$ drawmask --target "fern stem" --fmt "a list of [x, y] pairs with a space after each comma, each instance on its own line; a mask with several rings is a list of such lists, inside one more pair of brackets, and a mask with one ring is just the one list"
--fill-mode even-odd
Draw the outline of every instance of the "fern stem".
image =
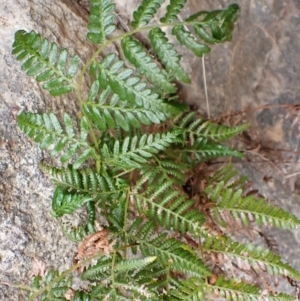
[[116, 297], [117, 299], [117, 297], [115, 285], [116, 285], [115, 283], [114, 274], [114, 270], [116, 255], [116, 251], [114, 251], [113, 254], [111, 268], [111, 283], [114, 293], [114, 297], [113, 297], [115, 301], [117, 301]]
[[[127, 228], [128, 216], [128, 212], [130, 196], [130, 186], [127, 190], [126, 200], [125, 204], [124, 213], [124, 223], [123, 227], [124, 237], [124, 242], [126, 246], [128, 243]], [[124, 251], [124, 258], [127, 259], [127, 248], [125, 248]]]

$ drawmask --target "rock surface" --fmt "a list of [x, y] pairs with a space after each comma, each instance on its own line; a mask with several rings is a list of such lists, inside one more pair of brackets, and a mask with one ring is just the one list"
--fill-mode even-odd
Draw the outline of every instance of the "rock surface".
[[[36, 84], [35, 80], [27, 77], [20, 69], [20, 65], [10, 53], [15, 31], [19, 29], [34, 30], [65, 47], [72, 49], [85, 61], [94, 48], [85, 38], [87, 17], [88, 1], [63, 0], [12, 0], [8, 2], [1, 1], [0, 8], [0, 142], [0, 301], [10, 301], [25, 300], [22, 292], [3, 283], [26, 283], [30, 275], [31, 263], [34, 256], [40, 257], [55, 267], [66, 268], [71, 262], [76, 246], [65, 239], [56, 220], [49, 215], [53, 185], [39, 170], [38, 165], [45, 155], [17, 129], [16, 116], [21, 110], [58, 112], [64, 110], [76, 115], [77, 108], [72, 95], [62, 98], [52, 98]], [[298, 0], [240, 0], [241, 13], [232, 42], [212, 47], [212, 53], [205, 58], [205, 67], [210, 110], [211, 115], [231, 124], [236, 121], [226, 114], [238, 110], [249, 110], [240, 119], [251, 121], [251, 127], [245, 139], [239, 146], [247, 150], [248, 162], [240, 162], [236, 165], [248, 175], [263, 192], [278, 203], [299, 217], [300, 200], [297, 175], [288, 177], [299, 170], [299, 142], [298, 108], [286, 105], [298, 103], [300, 72], [300, 5]], [[192, 57], [186, 50], [182, 52], [187, 55], [182, 60], [193, 81], [191, 87], [183, 87], [182, 96], [185, 102], [199, 106], [201, 111], [207, 112], [203, 81], [202, 59]], [[281, 253], [287, 261], [300, 270], [300, 261], [297, 251], [300, 245], [300, 232], [278, 232], [273, 233], [281, 243]], [[183, 14], [200, 10], [221, 8], [231, 2], [226, 0], [216, 0], [206, 1], [190, 0], [187, 8]], [[119, 15], [128, 16], [140, 1], [125, 1], [117, 0]]]

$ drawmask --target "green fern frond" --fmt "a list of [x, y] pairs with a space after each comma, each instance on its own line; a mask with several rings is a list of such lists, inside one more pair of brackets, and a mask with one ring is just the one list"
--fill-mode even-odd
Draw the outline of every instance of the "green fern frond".
[[79, 208], [84, 204], [91, 201], [92, 199], [93, 198], [86, 195], [83, 195], [74, 193], [70, 193], [66, 190], [64, 190], [60, 187], [58, 186], [55, 191], [53, 197], [52, 203], [52, 207], [53, 211], [50, 213], [55, 217], [59, 217], [63, 215], [64, 214], [72, 214], [75, 210]]
[[171, 23], [179, 18], [178, 17], [178, 16], [182, 10], [185, 5], [187, 1], [188, 0], [171, 0], [169, 5], [167, 7], [167, 11], [166, 15], [162, 18], [159, 20], [163, 23]]
[[178, 300], [198, 300], [204, 300], [205, 295], [208, 295], [208, 299], [211, 298], [226, 298], [226, 300], [253, 301], [253, 300], [266, 301], [293, 301], [295, 297], [285, 294], [275, 294], [271, 293], [263, 294], [257, 286], [255, 286], [234, 280], [227, 280], [221, 275], [217, 280], [215, 284], [211, 285], [204, 282], [201, 279], [193, 277], [178, 284], [178, 289], [170, 290], [170, 295], [172, 296], [169, 300], [175, 301]]
[[[134, 194], [136, 206], [139, 212], [146, 215], [152, 220], [159, 223], [159, 224], [167, 229], [172, 229], [175, 231], [179, 231], [183, 233], [189, 232], [198, 234], [202, 232], [201, 226], [205, 220], [203, 215], [199, 211], [192, 209], [195, 200], [188, 200], [186, 194], [183, 193], [175, 187], [173, 181], [165, 181], [158, 186], [156, 185], [150, 186], [150, 188], [143, 193], [139, 194], [136, 190]], [[137, 184], [139, 187], [140, 183]]]
[[136, 67], [142, 75], [144, 75], [155, 87], [159, 88], [162, 92], [169, 93], [176, 93], [176, 87], [172, 85], [167, 77], [166, 73], [160, 68], [158, 66], [151, 56], [148, 55], [146, 50], [144, 46], [132, 37], [131, 36], [127, 36], [123, 38], [121, 43], [124, 54], [128, 61]]
[[181, 242], [173, 238], [167, 238], [167, 233], [161, 234], [152, 239], [151, 238], [154, 232], [155, 227], [155, 223], [148, 222], [141, 227], [134, 235], [136, 239], [139, 244], [139, 248], [144, 256], [156, 256], [158, 261], [159, 261], [166, 266], [171, 266], [171, 270], [180, 271], [192, 276], [204, 278], [210, 275], [211, 273], [201, 260], [196, 256], [194, 252], [187, 251], [190, 248], [184, 248], [185, 245]]
[[199, 137], [209, 138], [210, 139], [218, 142], [222, 142], [227, 140], [241, 133], [249, 128], [249, 124], [247, 123], [235, 126], [230, 126], [220, 125], [212, 122], [208, 120], [205, 120], [201, 118], [196, 118], [196, 112], [191, 112], [187, 114], [182, 114], [175, 118], [175, 128], [179, 128], [184, 129], [184, 134], [187, 139], [196, 139]]
[[172, 33], [177, 39], [180, 43], [182, 45], [186, 47], [192, 51], [196, 56], [202, 57], [203, 54], [206, 54], [210, 52], [210, 48], [204, 44], [201, 43], [197, 41], [195, 37], [181, 25], [178, 25], [173, 28]]
[[[111, 98], [107, 98], [110, 96], [110, 89], [109, 87], [102, 92], [98, 103], [90, 102], [85, 102], [83, 106], [84, 111], [89, 119], [92, 120], [101, 131], [105, 131], [109, 128], [111, 129], [120, 126], [124, 131], [129, 132], [132, 127], [139, 128], [143, 125], [150, 125], [152, 122], [158, 124], [167, 119], [168, 113], [166, 114], [162, 113], [159, 109], [165, 105], [154, 100], [150, 108], [146, 109], [140, 106], [128, 104], [127, 102], [120, 100], [116, 94], [112, 94]], [[149, 104], [149, 99], [146, 94], [143, 98], [144, 102]], [[126, 101], [130, 101], [130, 97], [128, 97]], [[101, 101], [107, 101], [107, 103], [101, 103]], [[126, 89], [126, 86], [122, 87]], [[137, 94], [141, 94], [138, 91]]]
[[251, 268], [255, 270], [259, 273], [263, 271], [268, 273], [272, 275], [278, 275], [287, 276], [293, 279], [300, 279], [300, 273], [298, 272], [289, 265], [281, 261], [280, 256], [276, 255], [269, 250], [261, 247], [257, 247], [252, 244], [241, 244], [237, 242], [233, 242], [227, 237], [221, 236], [223, 237], [213, 237], [209, 236], [211, 237], [206, 237], [205, 242], [202, 246], [202, 250], [205, 252], [218, 254], [218, 256], [223, 256], [224, 261], [230, 260], [237, 259], [240, 265], [242, 266], [241, 269], [245, 268], [246, 271]]
[[201, 162], [205, 161], [209, 159], [216, 158], [224, 156], [232, 156], [242, 158], [244, 157], [243, 153], [239, 151], [230, 148], [219, 144], [214, 142], [211, 142], [205, 138], [198, 138], [197, 140], [193, 142], [192, 146], [177, 150], [175, 152], [181, 153], [184, 155], [190, 155], [195, 156], [197, 160]]
[[[113, 296], [118, 296], [118, 300], [134, 300], [136, 297], [141, 296], [152, 297], [153, 293], [146, 287], [137, 281], [138, 277], [136, 272], [140, 271], [153, 262], [156, 258], [152, 256], [144, 258], [127, 260], [123, 260], [118, 256], [106, 256], [100, 258], [97, 262], [97, 264], [89, 267], [83, 274], [82, 279], [91, 281], [92, 282], [97, 282], [97, 289], [92, 291], [92, 296], [99, 298], [105, 295], [112, 298], [107, 300], [114, 300]], [[115, 265], [112, 273], [111, 266]], [[130, 299], [126, 299], [129, 297], [130, 295]]]
[[208, 12], [204, 11], [198, 12], [187, 19], [186, 18], [186, 22], [190, 22], [194, 24], [195, 31], [200, 38], [204, 41], [211, 44], [220, 43], [232, 40], [232, 34], [236, 20], [237, 20], [239, 15], [240, 9], [238, 4], [234, 3], [229, 5], [223, 10], [217, 10]]
[[233, 165], [229, 164], [220, 169], [220, 170], [215, 172], [208, 180], [208, 184], [207, 186], [213, 185], [215, 186], [214, 190], [213, 195], [218, 195], [221, 191], [223, 187], [230, 188], [232, 188], [236, 190], [241, 189], [243, 189], [248, 180], [248, 177], [244, 176], [240, 176], [238, 171], [235, 169]]
[[160, 28], [156, 27], [151, 30], [149, 34], [150, 41], [154, 51], [168, 72], [169, 76], [173, 76], [181, 81], [185, 83], [190, 83], [190, 78], [179, 64], [181, 57], [176, 53], [178, 52], [174, 49], [174, 45], [168, 42], [166, 35]]
[[[92, 266], [89, 266], [87, 270], [83, 273], [81, 277], [84, 281], [88, 279], [93, 281], [98, 280], [105, 279], [109, 279], [111, 273], [110, 272], [113, 257], [111, 256], [103, 256], [98, 259], [96, 264]], [[118, 257], [117, 261], [121, 259], [119, 258]]]
[[18, 117], [18, 124], [21, 130], [37, 143], [38, 143], [41, 149], [45, 149], [53, 146], [51, 152], [51, 156], [55, 157], [62, 153], [63, 153], [60, 157], [61, 162], [65, 163], [70, 160], [82, 149], [81, 155], [77, 158], [73, 164], [73, 168], [77, 169], [90, 157], [96, 157], [94, 148], [89, 145], [87, 139], [89, 128], [87, 119], [83, 117], [80, 122], [80, 132], [79, 137], [75, 137], [75, 133], [72, 121], [68, 114], [64, 113], [65, 132], [56, 116], [54, 113], [47, 114], [45, 113], [41, 115], [27, 112], [22, 112]]
[[111, 0], [91, 0], [91, 5], [89, 19], [87, 38], [95, 44], [101, 44], [105, 42], [107, 36], [111, 34], [115, 30], [116, 26], [114, 23], [115, 18], [114, 14], [115, 4], [113, 4]]
[[177, 184], [183, 185], [186, 179], [185, 172], [189, 170], [190, 166], [181, 162], [172, 161], [165, 159], [160, 161], [157, 157], [153, 164], [149, 164], [143, 167], [141, 171], [140, 179], [136, 188], [139, 189], [138, 187], [147, 181], [149, 186], [154, 183], [159, 186], [166, 181], [173, 181]]
[[15, 39], [13, 46], [12, 54], [17, 55], [16, 59], [23, 62], [21, 69], [25, 71], [28, 76], [36, 76], [36, 80], [39, 82], [46, 82], [41, 86], [45, 89], [49, 91], [52, 96], [57, 96], [65, 94], [75, 89], [76, 87], [73, 79], [77, 72], [79, 65], [79, 56], [74, 56], [68, 64], [68, 51], [66, 48], [59, 51], [58, 47], [54, 42], [49, 46], [49, 41], [46, 39], [41, 39], [41, 36], [33, 31], [29, 32], [29, 33], [23, 30], [20, 30], [15, 33]]
[[56, 185], [57, 185], [69, 191], [92, 196], [95, 198], [95, 201], [100, 199], [114, 199], [118, 198], [123, 191], [126, 190], [126, 187], [118, 185], [117, 180], [111, 177], [107, 174], [102, 173], [101, 175], [97, 173], [93, 169], [81, 170], [74, 169], [71, 165], [66, 168], [62, 168], [50, 167], [46, 165], [41, 163], [40, 167], [45, 173], [49, 174]]
[[158, 133], [154, 135], [149, 133], [149, 135], [145, 134], [140, 137], [139, 140], [137, 136], [131, 137], [126, 137], [123, 142], [116, 140], [110, 148], [108, 144], [103, 144], [101, 151], [103, 158], [104, 164], [118, 168], [140, 168], [142, 164], [146, 163], [152, 156], [164, 150], [172, 144], [177, 142], [178, 138], [179, 132], [169, 132], [167, 133]]
[[141, 269], [142, 269], [156, 260], [156, 257], [154, 256], [149, 256], [151, 257], [140, 258], [142, 259], [137, 259], [123, 260], [119, 262], [115, 265], [115, 273], [122, 273], [132, 271], [137, 271]]
[[134, 28], [138, 28], [147, 25], [149, 21], [153, 18], [158, 9], [165, 0], [144, 0], [137, 10], [133, 12], [133, 20], [130, 25]]
[[258, 225], [263, 225], [267, 224], [276, 227], [286, 229], [296, 229], [300, 227], [300, 220], [294, 215], [285, 211], [277, 206], [269, 203], [264, 198], [257, 199], [251, 195], [244, 197], [242, 195], [244, 190], [240, 189], [236, 191], [231, 188], [224, 187], [224, 182], [220, 182], [217, 187], [218, 191], [216, 194], [215, 190], [215, 186], [209, 186], [204, 190], [212, 202], [214, 202], [218, 205], [213, 209], [214, 217], [218, 222], [222, 224], [222, 212], [225, 211], [230, 213], [234, 219], [240, 219], [244, 224], [248, 225], [253, 218], [254, 218]]
[[92, 296], [91, 298], [90, 295], [90, 294], [84, 291], [76, 291], [74, 297], [75, 298], [71, 301], [91, 301]]

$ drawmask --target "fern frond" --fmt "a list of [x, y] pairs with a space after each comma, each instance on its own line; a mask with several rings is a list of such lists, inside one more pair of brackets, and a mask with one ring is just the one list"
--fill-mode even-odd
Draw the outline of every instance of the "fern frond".
[[173, 76], [181, 81], [185, 83], [190, 83], [190, 78], [179, 64], [181, 57], [176, 53], [178, 52], [174, 49], [174, 45], [168, 42], [166, 35], [160, 28], [156, 27], [151, 30], [149, 34], [150, 41], [154, 51], [168, 72], [170, 76]]
[[199, 211], [192, 209], [195, 200], [188, 200], [186, 195], [182, 193], [179, 189], [175, 189], [174, 183], [170, 181], [164, 181], [159, 186], [153, 185], [147, 190], [141, 194], [134, 190], [134, 195], [137, 208], [139, 212], [144, 214], [154, 221], [159, 223], [159, 224], [167, 229], [171, 229], [185, 233], [188, 231], [192, 233], [198, 234], [202, 232], [201, 226], [205, 220], [203, 215]]
[[169, 5], [167, 7], [167, 11], [166, 15], [162, 18], [159, 20], [163, 23], [171, 23], [179, 18], [178, 17], [178, 16], [183, 8], [187, 1], [188, 0], [171, 0]]
[[272, 275], [278, 275], [287, 276], [293, 279], [300, 279], [300, 273], [294, 269], [289, 265], [281, 261], [280, 256], [276, 255], [269, 250], [262, 247], [257, 247], [252, 244], [241, 244], [237, 242], [233, 242], [227, 237], [222, 236], [216, 237], [218, 236], [213, 237], [209, 236], [211, 237], [206, 237], [205, 242], [202, 246], [202, 250], [205, 252], [212, 252], [216, 254], [225, 261], [232, 260], [237, 260], [241, 266], [241, 269], [247, 270], [250, 269], [254, 269], [259, 273], [266, 272]]
[[173, 143], [175, 143], [178, 141], [177, 137], [179, 134], [179, 132], [169, 132], [167, 133], [158, 133], [154, 135], [149, 133], [149, 135], [145, 134], [140, 137], [139, 140], [137, 136], [131, 137], [126, 137], [123, 142], [116, 140], [110, 148], [108, 144], [103, 144], [101, 151], [103, 157], [104, 163], [109, 166], [113, 166], [117, 168], [140, 168], [142, 164], [147, 162], [154, 155], [164, 150]]
[[[169, 102], [165, 102], [160, 99], [158, 94], [153, 92], [148, 88], [146, 83], [136, 76], [132, 76], [134, 70], [127, 68], [123, 68], [124, 61], [116, 59], [116, 54], [109, 54], [99, 63], [93, 63], [90, 70], [92, 76], [95, 80], [91, 87], [89, 94], [88, 101], [84, 103], [84, 108], [85, 112], [98, 126], [102, 131], [116, 126], [119, 123], [124, 130], [129, 131], [129, 126], [140, 127], [141, 123], [148, 126], [152, 123], [159, 123], [185, 110], [184, 106], [177, 106]], [[96, 102], [100, 88], [103, 90]]]
[[115, 265], [115, 272], [116, 274], [126, 272], [133, 271], [137, 271], [141, 269], [142, 269], [156, 260], [156, 257], [154, 256], [150, 256], [145, 258], [137, 259], [123, 260], [119, 262]]
[[211, 273], [200, 259], [196, 256], [194, 252], [187, 251], [190, 248], [184, 248], [185, 245], [181, 242], [173, 238], [167, 238], [167, 233], [161, 234], [152, 239], [150, 238], [154, 232], [155, 224], [151, 222], [148, 222], [141, 227], [135, 234], [136, 239], [139, 243], [140, 250], [144, 256], [156, 256], [159, 261], [166, 266], [171, 266], [171, 269], [177, 271], [181, 271], [189, 275], [204, 278], [210, 275]]
[[137, 10], [133, 12], [133, 20], [130, 25], [134, 28], [139, 28], [144, 26], [148, 24], [148, 23], [154, 16], [158, 9], [165, 0], [144, 0]]
[[77, 72], [79, 65], [79, 58], [76, 54], [68, 64], [68, 50], [64, 48], [60, 52], [57, 45], [53, 43], [49, 46], [49, 42], [46, 38], [42, 39], [41, 36], [33, 31], [29, 32], [29, 33], [23, 30], [20, 30], [15, 33], [15, 41], [14, 39], [12, 54], [17, 55], [16, 59], [23, 62], [21, 69], [25, 71], [28, 76], [36, 76], [36, 80], [39, 82], [46, 82], [41, 86], [45, 89], [49, 91], [52, 96], [57, 96], [65, 94], [75, 89], [76, 87], [73, 79]]
[[216, 158], [224, 156], [231, 156], [243, 158], [244, 156], [242, 152], [233, 149], [208, 140], [205, 138], [198, 138], [190, 147], [186, 147], [182, 149], [179, 149], [174, 152], [178, 152], [184, 155], [188, 155], [190, 154], [195, 156], [197, 160], [201, 162], [205, 161], [209, 159]]
[[197, 301], [204, 300], [206, 295], [208, 299], [211, 298], [226, 298], [226, 300], [253, 301], [253, 300], [266, 301], [293, 301], [295, 297], [285, 294], [274, 294], [272, 293], [264, 294], [260, 291], [259, 287], [248, 284], [234, 280], [226, 280], [223, 276], [219, 276], [215, 284], [210, 284], [206, 283], [200, 279], [194, 277], [184, 281], [178, 284], [178, 289], [170, 290], [170, 295], [172, 296], [169, 300], [175, 301], [178, 300], [193, 300]]
[[177, 39], [180, 43], [182, 45], [186, 47], [192, 51], [196, 56], [202, 57], [203, 54], [206, 54], [210, 52], [210, 48], [204, 44], [201, 43], [197, 41], [195, 37], [187, 30], [182, 25], [178, 25], [173, 28], [172, 33]]
[[73, 164], [73, 168], [77, 169], [90, 157], [95, 157], [95, 151], [93, 147], [88, 144], [87, 139], [89, 128], [87, 119], [83, 117], [80, 122], [80, 132], [79, 137], [75, 137], [75, 133], [72, 121], [68, 114], [64, 113], [65, 132], [63, 129], [56, 115], [52, 113], [48, 114], [44, 113], [43, 115], [26, 112], [22, 112], [18, 117], [18, 124], [21, 130], [37, 143], [38, 143], [41, 149], [45, 149], [53, 146], [51, 153], [53, 157], [57, 156], [61, 153], [63, 153], [60, 157], [61, 162], [65, 163], [73, 158], [78, 152], [81, 147], [83, 150], [80, 155]]
[[153, 185], [154, 182], [159, 186], [166, 181], [173, 181], [177, 184], [183, 185], [186, 179], [185, 172], [189, 170], [190, 166], [188, 164], [184, 164], [180, 162], [172, 161], [165, 159], [160, 161], [157, 157], [154, 163], [142, 167], [140, 179], [138, 182], [139, 183], [137, 187], [141, 185], [147, 181], [148, 185]]
[[144, 75], [155, 87], [159, 88], [162, 92], [169, 93], [175, 93], [176, 89], [168, 79], [165, 73], [160, 69], [155, 61], [147, 53], [144, 46], [132, 37], [131, 36], [127, 36], [123, 38], [121, 43], [124, 54], [128, 61], [136, 67], [142, 75]]
[[86, 195], [83, 195], [74, 193], [70, 193], [67, 191], [58, 186], [55, 191], [53, 197], [52, 204], [52, 208], [53, 210], [51, 214], [55, 217], [59, 217], [63, 215], [64, 214], [72, 214], [76, 209], [80, 208], [83, 204], [91, 201], [92, 199], [93, 198]]
[[[83, 273], [81, 277], [84, 281], [88, 279], [92, 281], [104, 279], [109, 279], [111, 266], [112, 262], [112, 256], [101, 256], [97, 261], [97, 262], [94, 266], [89, 266], [87, 270]], [[120, 260], [118, 257], [117, 261]]]
[[198, 137], [202, 137], [210, 139], [218, 142], [222, 142], [227, 140], [241, 133], [249, 128], [249, 124], [247, 123], [235, 126], [227, 126], [214, 123], [209, 120], [205, 120], [201, 118], [196, 118], [196, 112], [191, 112], [187, 114], [181, 114], [175, 118], [173, 127], [177, 128], [184, 129], [184, 134], [187, 139], [197, 139]]
[[[167, 119], [167, 114], [162, 113], [158, 108], [165, 107], [161, 100], [154, 101], [151, 103], [151, 107], [146, 109], [141, 106], [134, 104], [127, 104], [131, 99], [129, 96], [126, 101], [122, 101], [116, 94], [112, 94], [111, 98], [109, 98], [111, 89], [108, 86], [102, 93], [98, 103], [90, 102], [85, 102], [83, 106], [84, 111], [86, 114], [95, 124], [101, 131], [105, 131], [109, 128], [115, 128], [120, 125], [124, 131], [129, 132], [132, 127], [139, 128], [143, 125], [150, 125], [152, 122], [158, 124]], [[143, 95], [143, 101], [149, 104], [150, 99], [147, 95]], [[135, 94], [141, 94], [144, 92], [138, 92]], [[102, 103], [102, 101], [107, 101], [107, 103]], [[122, 87], [126, 89], [126, 85]]]
[[197, 35], [205, 42], [211, 44], [220, 43], [232, 40], [232, 34], [236, 20], [238, 19], [240, 9], [238, 4], [234, 3], [227, 6], [224, 10], [206, 11], [202, 11], [198, 12], [186, 19], [186, 22], [190, 22], [194, 24], [194, 28]]
[[114, 23], [115, 18], [114, 14], [115, 4], [113, 4], [111, 0], [91, 0], [91, 5], [89, 18], [87, 38], [95, 44], [101, 44], [105, 42], [107, 36], [111, 34], [115, 30], [116, 26]]
[[50, 175], [55, 184], [69, 191], [92, 196], [94, 201], [97, 201], [103, 199], [108, 200], [108, 199], [112, 200], [117, 198], [128, 188], [123, 186], [118, 185], [117, 180], [111, 177], [107, 174], [102, 173], [101, 175], [91, 169], [83, 170], [79, 170], [75, 169], [71, 166], [64, 168], [49, 167], [44, 164], [39, 164], [42, 171]]
[[[136, 297], [151, 297], [155, 295], [146, 287], [142, 284], [138, 282], [139, 276], [136, 276], [138, 271], [142, 270], [156, 259], [154, 256], [137, 259], [123, 260], [119, 256], [109, 257], [106, 256], [99, 259], [96, 265], [90, 267], [83, 273], [82, 278], [83, 280], [97, 281], [97, 288], [93, 289], [92, 296], [98, 298], [111, 295], [111, 297], [118, 296], [118, 300], [132, 300]], [[114, 264], [113, 274], [111, 271], [112, 264]], [[130, 295], [131, 299], [128, 299]]]
[[208, 186], [205, 191], [212, 202], [218, 203], [217, 205], [213, 210], [215, 219], [222, 224], [222, 212], [224, 211], [228, 212], [236, 219], [240, 219], [246, 226], [254, 218], [256, 222], [260, 225], [268, 224], [275, 227], [286, 229], [298, 229], [300, 226], [300, 220], [294, 215], [285, 211], [277, 206], [269, 203], [264, 198], [257, 199], [251, 195], [244, 197], [242, 195], [242, 189], [235, 191], [231, 188], [224, 187], [224, 182], [220, 182], [218, 185], [218, 195], [213, 191], [215, 190], [214, 185]]

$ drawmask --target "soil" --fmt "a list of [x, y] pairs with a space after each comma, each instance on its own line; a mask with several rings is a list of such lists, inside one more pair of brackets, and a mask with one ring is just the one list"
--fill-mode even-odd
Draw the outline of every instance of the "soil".
[[[231, 43], [213, 46], [211, 53], [204, 58], [209, 110], [206, 104], [203, 75], [204, 71], [201, 58], [196, 58], [186, 50], [182, 50], [184, 68], [191, 76], [193, 83], [189, 86], [182, 85], [181, 96], [183, 101], [197, 108], [200, 114], [231, 125], [247, 120], [251, 125], [247, 133], [233, 142], [234, 146], [246, 152], [246, 160], [233, 162], [238, 169], [253, 181], [253, 186], [259, 189], [262, 194], [300, 218], [300, 190], [299, 137], [300, 133], [298, 96], [300, 87], [300, 3], [296, 0], [239, 0], [241, 12]], [[87, 22], [88, 0], [13, 0], [0, 3], [0, 102], [0, 284], [0, 300], [19, 301], [26, 300], [21, 291], [9, 286], [9, 283], [25, 283], [30, 277], [32, 261], [35, 256], [40, 258], [57, 268], [64, 269], [70, 265], [76, 246], [65, 239], [56, 220], [49, 215], [53, 186], [38, 168], [39, 161], [48, 157], [39, 148], [20, 132], [16, 124], [16, 116], [22, 109], [34, 112], [49, 111], [59, 112], [66, 111], [74, 115], [78, 112], [73, 95], [53, 99], [37, 85], [34, 79], [27, 77], [20, 69], [20, 65], [11, 54], [11, 46], [17, 29], [34, 30], [76, 53], [85, 61], [93, 51], [93, 46], [85, 39]], [[281, 256], [294, 267], [300, 270], [300, 259], [297, 252], [300, 246], [300, 231], [269, 231], [279, 243], [279, 251]], [[199, 10], [219, 9], [226, 6], [231, 1], [223, 0], [200, 1], [190, 0], [181, 17]], [[125, 1], [117, 0], [118, 13], [125, 21], [140, 1], [135, 0]], [[283, 284], [285, 290], [293, 292], [293, 288]], [[79, 217], [75, 217], [74, 222], [78, 221]]]

